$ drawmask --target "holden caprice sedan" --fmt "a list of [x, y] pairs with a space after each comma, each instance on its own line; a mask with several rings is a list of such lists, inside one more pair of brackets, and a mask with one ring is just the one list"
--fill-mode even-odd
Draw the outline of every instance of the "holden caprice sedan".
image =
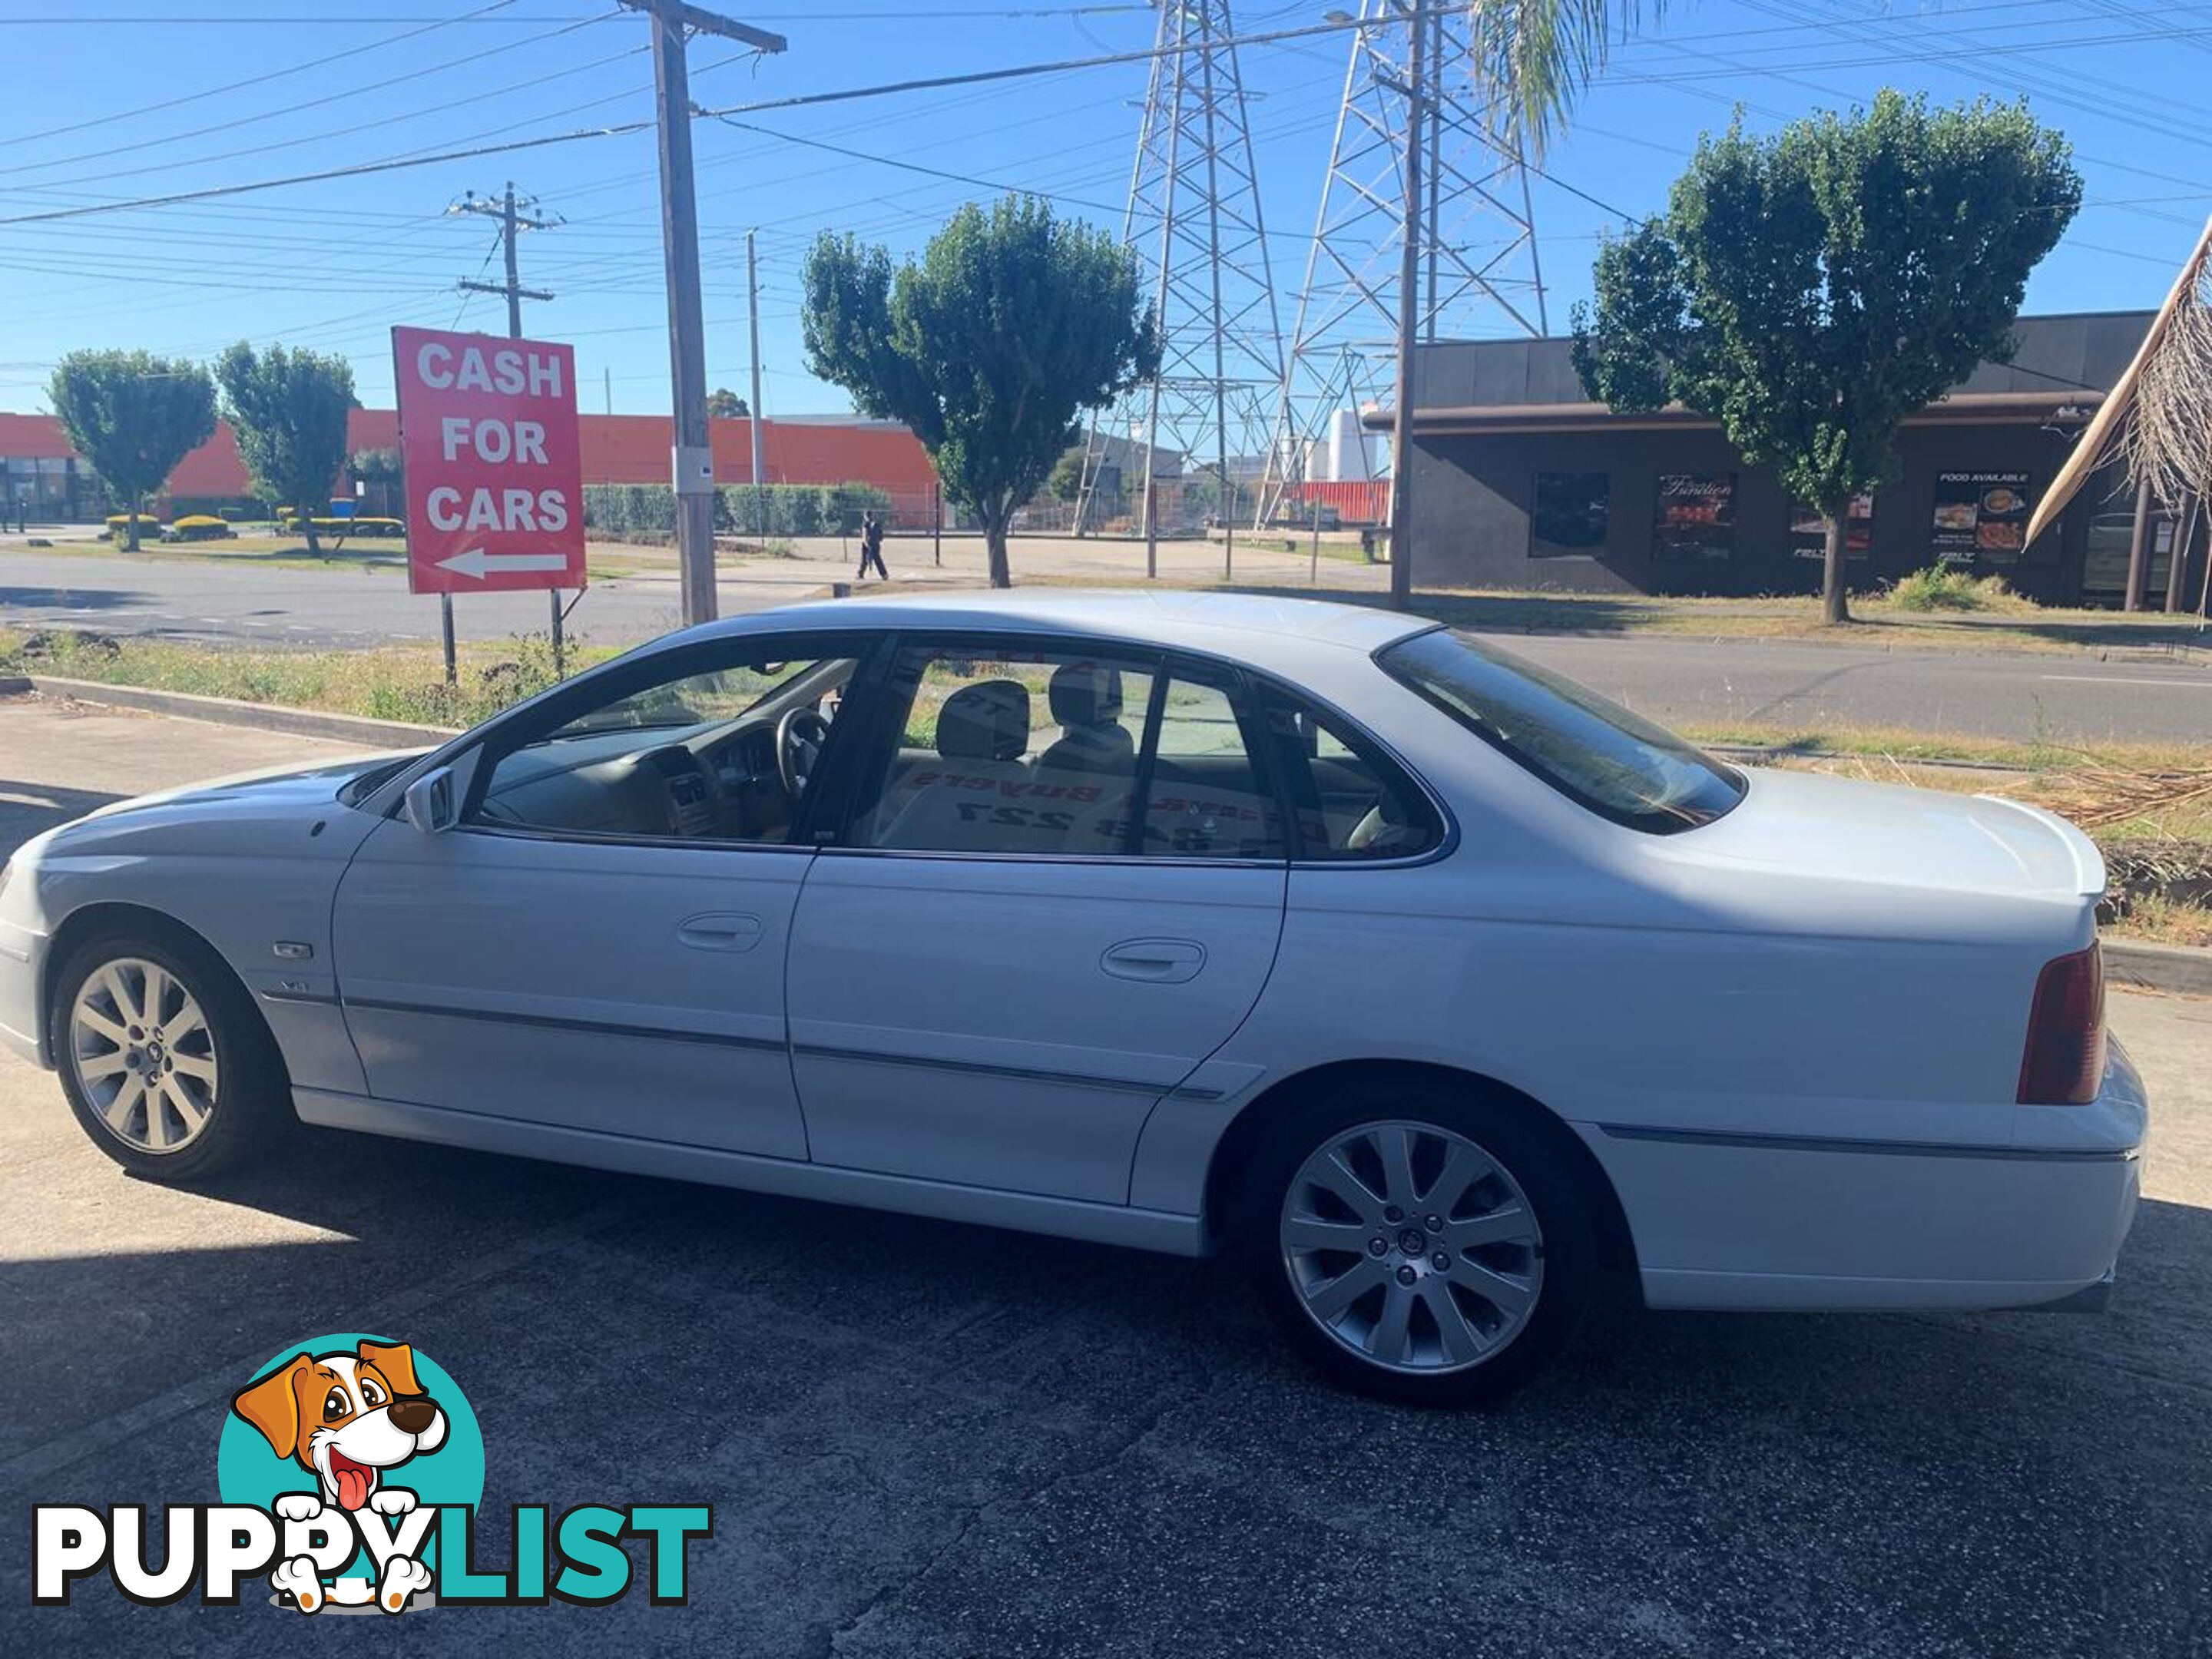
[[1990, 1309], [2095, 1301], [2132, 1220], [2147, 1113], [2139, 1079], [2106, 1030], [2093, 908], [2105, 874], [2083, 835], [2033, 807], [1780, 771], [1740, 772], [1584, 690], [1463, 632], [1372, 610], [1224, 596], [1019, 595], [805, 605], [677, 633], [523, 703], [433, 752], [213, 784], [113, 805], [27, 842], [0, 876], [0, 1038], [51, 1067], [91, 1140], [142, 1177], [195, 1182], [266, 1144], [294, 1121], [1181, 1253], [1237, 1252], [1287, 1340], [1333, 1378], [1383, 1396], [1439, 1404], [1494, 1395], [1534, 1373], [1566, 1340], [1601, 1273], [1625, 1269], [1658, 1309]]

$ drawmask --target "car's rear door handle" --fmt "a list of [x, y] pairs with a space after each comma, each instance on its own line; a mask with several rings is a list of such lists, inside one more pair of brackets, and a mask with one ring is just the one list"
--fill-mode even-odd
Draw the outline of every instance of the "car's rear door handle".
[[1121, 978], [1158, 983], [1182, 983], [1194, 978], [1205, 965], [1206, 951], [1198, 942], [1181, 939], [1144, 939], [1124, 941], [1109, 947], [1102, 956], [1101, 965], [1104, 972]]
[[733, 913], [704, 913], [686, 918], [675, 931], [679, 941], [690, 947], [702, 950], [736, 952], [751, 950], [760, 942], [765, 927], [758, 915]]

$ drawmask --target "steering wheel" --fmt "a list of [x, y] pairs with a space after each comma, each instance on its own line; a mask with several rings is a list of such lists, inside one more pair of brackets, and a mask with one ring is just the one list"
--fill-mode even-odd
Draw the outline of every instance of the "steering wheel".
[[805, 790], [830, 732], [830, 721], [817, 708], [803, 703], [787, 711], [780, 719], [775, 730], [775, 744], [780, 779], [787, 796], [795, 803]]

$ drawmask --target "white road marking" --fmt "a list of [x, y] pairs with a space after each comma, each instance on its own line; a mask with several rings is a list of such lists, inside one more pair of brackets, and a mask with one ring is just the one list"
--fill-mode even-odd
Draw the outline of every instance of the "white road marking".
[[2078, 683], [2184, 687], [2192, 689], [2212, 690], [2212, 679], [2160, 678], [2079, 675], [2057, 675], [2045, 674], [2039, 677], [2041, 680]]

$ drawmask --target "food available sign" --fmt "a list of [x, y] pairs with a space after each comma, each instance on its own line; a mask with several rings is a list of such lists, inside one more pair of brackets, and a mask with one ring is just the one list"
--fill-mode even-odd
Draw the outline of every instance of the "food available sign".
[[404, 471], [410, 587], [416, 593], [582, 587], [586, 580], [580, 455], [573, 349], [564, 344], [400, 327], [393, 330], [398, 416]]

